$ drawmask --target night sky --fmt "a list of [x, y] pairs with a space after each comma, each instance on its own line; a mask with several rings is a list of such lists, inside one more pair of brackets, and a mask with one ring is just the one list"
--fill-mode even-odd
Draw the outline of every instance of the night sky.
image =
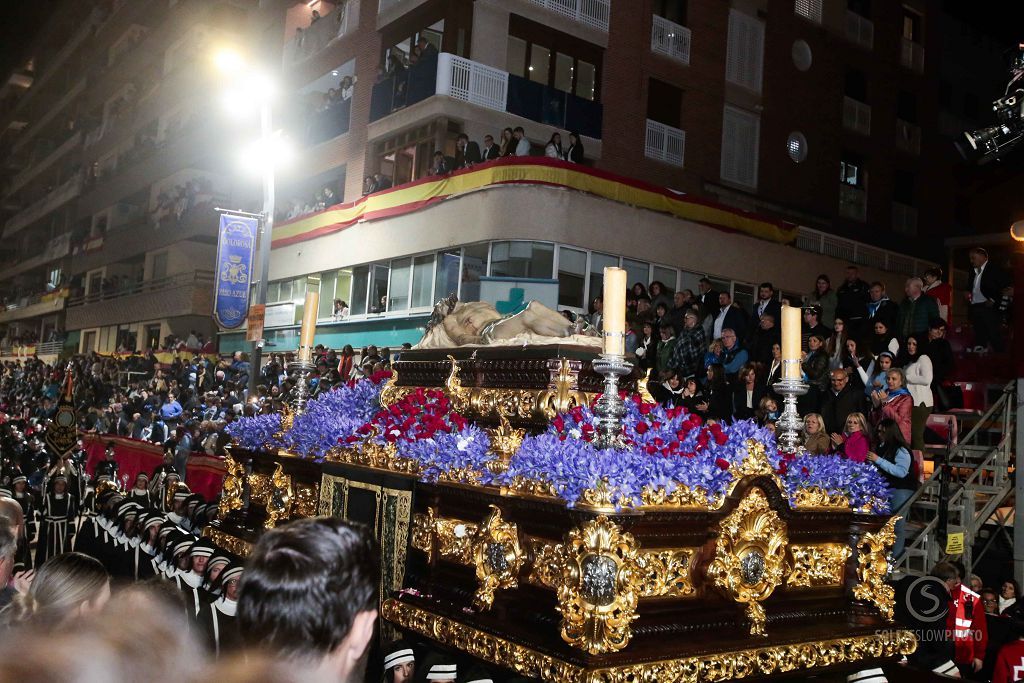
[[46, 19], [61, 4], [56, 0], [6, 0], [0, 10], [0, 69], [5, 77], [10, 70], [21, 62], [31, 39], [42, 26]]

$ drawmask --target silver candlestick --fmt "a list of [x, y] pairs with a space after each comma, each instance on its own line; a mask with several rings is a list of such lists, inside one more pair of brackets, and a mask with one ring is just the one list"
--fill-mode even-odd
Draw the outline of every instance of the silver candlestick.
[[592, 364], [593, 370], [604, 377], [604, 389], [594, 408], [597, 432], [595, 442], [598, 448], [620, 448], [625, 446], [622, 434], [622, 419], [626, 412], [625, 402], [619, 394], [619, 382], [621, 377], [629, 375], [634, 366], [621, 355], [601, 354]]
[[309, 398], [309, 376], [315, 371], [316, 367], [310, 360], [300, 357], [296, 360], [288, 364], [288, 370], [295, 380], [295, 385], [292, 396], [291, 404], [294, 415], [301, 415], [304, 411]]
[[[803, 420], [799, 414], [797, 407], [797, 399], [808, 392], [809, 388], [808, 384], [801, 379], [800, 361], [796, 359], [787, 359], [782, 361], [782, 379], [773, 385], [775, 392], [783, 396], [783, 410], [776, 424], [777, 428], [777, 441], [780, 451], [787, 453], [796, 453], [802, 445], [802, 441], [800, 433], [803, 427]], [[797, 368], [796, 372], [787, 372], [787, 366], [791, 367], [795, 364]], [[788, 377], [791, 373], [794, 377]]]

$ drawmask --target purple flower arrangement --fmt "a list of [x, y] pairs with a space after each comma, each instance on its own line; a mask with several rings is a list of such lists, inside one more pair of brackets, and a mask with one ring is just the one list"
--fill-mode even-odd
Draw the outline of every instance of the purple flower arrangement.
[[859, 463], [837, 455], [815, 455], [803, 454], [783, 462], [779, 470], [781, 479], [791, 499], [798, 488], [819, 488], [831, 494], [843, 494], [854, 509], [867, 509], [876, 514], [884, 514], [890, 512], [888, 485], [876, 468], [867, 463]]
[[228, 435], [232, 437], [236, 444], [245, 449], [252, 450], [261, 450], [269, 447], [273, 448], [280, 445], [277, 440], [277, 436], [281, 429], [281, 414], [262, 414], [250, 417], [241, 417], [227, 425], [225, 429]]
[[292, 428], [282, 436], [285, 449], [302, 456], [321, 460], [329, 449], [341, 443], [350, 443], [357, 438], [357, 431], [367, 423], [379, 409], [379, 396], [385, 380], [372, 378], [349, 382], [308, 402], [305, 411], [294, 418]]
[[419, 465], [419, 473], [422, 481], [433, 482], [444, 480], [484, 484], [491, 483], [491, 476], [486, 464], [495, 457], [490, 453], [491, 442], [487, 432], [473, 425], [468, 425], [453, 432], [438, 432], [428, 438], [408, 440], [399, 440], [396, 445], [398, 455], [416, 461]]

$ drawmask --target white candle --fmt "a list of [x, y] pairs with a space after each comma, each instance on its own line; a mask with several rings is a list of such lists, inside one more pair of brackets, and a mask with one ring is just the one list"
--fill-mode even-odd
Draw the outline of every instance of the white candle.
[[602, 320], [604, 335], [603, 353], [610, 355], [625, 355], [625, 324], [627, 280], [627, 274], [625, 270], [617, 267], [605, 267], [603, 273], [604, 278], [603, 287], [603, 301]]
[[[783, 305], [781, 319], [781, 350], [783, 362], [783, 379], [800, 379], [801, 375], [800, 363], [801, 359], [801, 328], [802, 314], [800, 308]], [[788, 363], [784, 361], [796, 361]]]
[[300, 332], [299, 353], [299, 359], [306, 361], [311, 360], [317, 317], [319, 301], [319, 292], [315, 290], [306, 291], [302, 324]]

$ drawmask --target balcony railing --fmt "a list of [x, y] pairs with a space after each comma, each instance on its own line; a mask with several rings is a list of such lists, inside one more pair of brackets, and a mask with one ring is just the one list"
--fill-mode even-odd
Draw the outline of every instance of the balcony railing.
[[869, 20], [853, 11], [847, 10], [845, 31], [848, 40], [869, 50], [873, 49], [873, 23]]
[[916, 155], [920, 153], [921, 136], [921, 130], [919, 126], [897, 118], [897, 135], [896, 144], [899, 149], [910, 153]]
[[685, 131], [648, 119], [646, 123], [645, 154], [647, 158], [658, 160], [681, 168], [684, 164], [685, 142]]
[[923, 72], [924, 66], [924, 47], [920, 44], [906, 38], [902, 38], [901, 55], [901, 63], [904, 67], [919, 72]]
[[194, 271], [133, 283], [115, 290], [92, 292], [67, 299], [67, 307], [70, 308], [142, 294], [162, 292], [174, 288], [196, 284], [201, 285], [212, 285], [214, 281], [214, 273], [210, 271]]
[[666, 55], [684, 64], [690, 64], [691, 32], [689, 28], [682, 26], [660, 16], [654, 14], [652, 24], [651, 51]]
[[505, 112], [508, 93], [508, 73], [449, 53], [441, 53], [438, 60], [436, 90], [436, 94], [444, 95], [484, 107]]
[[865, 135], [870, 135], [871, 127], [871, 106], [848, 96], [844, 97], [843, 112], [843, 124], [845, 128], [852, 130]]
[[585, 25], [607, 32], [609, 28], [610, 6], [611, 0], [530, 0], [535, 4], [539, 5], [551, 11]]
[[29, 180], [77, 145], [81, 140], [81, 133], [77, 132], [66, 139], [53, 150], [14, 177], [7, 191], [9, 193], [13, 192], [24, 186]]
[[80, 175], [75, 175], [53, 191], [29, 206], [8, 220], [3, 231], [3, 237], [8, 237], [53, 210], [75, 197], [80, 193], [82, 186], [82, 179]]
[[902, 203], [893, 201], [892, 206], [892, 225], [893, 231], [899, 234], [910, 236], [916, 236], [917, 232], [917, 208]]
[[871, 246], [852, 240], [799, 225], [795, 246], [799, 249], [832, 257], [846, 262], [909, 275], [919, 275], [925, 270], [937, 265], [929, 261], [913, 259], [901, 254]]
[[349, 33], [349, 24], [355, 24], [355, 18], [350, 19], [349, 5], [346, 1], [337, 8], [297, 34], [287, 42], [284, 48], [284, 66], [290, 66], [306, 60], [319, 52], [333, 42]]
[[845, 218], [862, 222], [866, 222], [867, 212], [867, 198], [866, 191], [841, 182], [840, 187], [839, 210], [839, 215]]

